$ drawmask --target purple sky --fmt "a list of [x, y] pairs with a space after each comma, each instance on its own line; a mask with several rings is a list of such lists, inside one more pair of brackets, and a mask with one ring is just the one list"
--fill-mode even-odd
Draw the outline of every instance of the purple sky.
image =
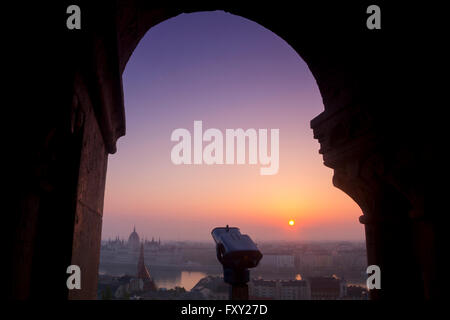
[[[306, 64], [286, 42], [267, 29], [249, 20], [222, 12], [184, 14], [161, 23], [149, 30], [141, 41], [130, 59], [123, 75], [127, 128], [127, 134], [119, 140], [117, 153], [109, 157], [102, 238], [117, 236], [127, 237], [135, 223], [138, 231], [143, 236], [177, 240], [210, 240], [210, 231], [213, 227], [226, 224], [235, 225], [256, 239], [275, 240], [364, 240], [362, 225], [357, 222], [361, 210], [348, 196], [332, 186], [332, 170], [323, 166], [318, 143], [314, 138], [308, 122], [323, 110], [322, 100], [316, 83]], [[177, 128], [186, 128], [192, 132], [194, 120], [202, 120], [204, 128], [217, 128], [225, 132], [225, 128], [280, 128], [280, 170], [276, 176], [259, 176], [259, 165], [209, 166], [175, 166], [170, 159], [170, 151], [175, 143], [170, 141], [171, 132]], [[290, 218], [296, 221], [295, 227], [286, 226]]]

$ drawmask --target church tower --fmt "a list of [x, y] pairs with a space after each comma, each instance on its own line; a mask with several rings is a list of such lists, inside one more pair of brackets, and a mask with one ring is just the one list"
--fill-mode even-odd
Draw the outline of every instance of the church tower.
[[140, 252], [137, 268], [137, 278], [142, 279], [144, 283], [144, 291], [153, 290], [157, 290], [156, 286], [153, 281], [147, 268], [145, 265], [144, 256], [144, 248], [143, 243], [141, 243]]

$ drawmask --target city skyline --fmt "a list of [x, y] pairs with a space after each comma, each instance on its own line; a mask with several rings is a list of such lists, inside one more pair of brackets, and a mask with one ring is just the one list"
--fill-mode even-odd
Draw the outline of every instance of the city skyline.
[[[322, 112], [324, 108], [318, 87], [307, 65], [287, 43], [270, 31], [252, 21], [223, 12], [182, 14], [155, 26], [144, 36], [130, 59], [123, 75], [127, 128], [127, 135], [118, 140], [118, 152], [109, 157], [106, 185], [102, 238], [128, 237], [131, 226], [136, 225], [144, 237], [153, 235], [168, 240], [212, 241], [210, 233], [214, 227], [227, 225], [239, 227], [242, 233], [250, 235], [255, 241], [268, 240], [345, 240], [364, 241], [364, 230], [358, 219], [362, 213], [356, 203], [332, 184], [332, 170], [324, 166], [319, 144], [314, 138], [308, 122]], [[217, 128], [223, 131], [228, 128], [276, 128], [280, 130], [280, 149], [279, 172], [272, 176], [259, 176], [259, 166], [243, 165], [200, 165], [176, 166], [170, 160], [170, 151], [174, 144], [169, 137], [174, 128], [190, 128], [195, 120], [202, 120], [205, 128]], [[295, 225], [287, 224], [294, 219]]]
[[[121, 231], [126, 228], [121, 228], [119, 233], [114, 235], [110, 234], [107, 236], [102, 236], [101, 243], [105, 242], [118, 240], [122, 241], [126, 244], [132, 231], [136, 231], [138, 234], [142, 243], [146, 242], [151, 243], [153, 242], [163, 244], [185, 243], [206, 245], [209, 244], [216, 246], [212, 238], [201, 239], [195, 240], [197, 239], [165, 238], [157, 233], [153, 234], [144, 231], [146, 229], [140, 230], [134, 226], [128, 231]], [[271, 244], [275, 245], [280, 244], [312, 244], [316, 243], [317, 244], [321, 243], [325, 244], [330, 243], [342, 243], [365, 244], [365, 239], [316, 239], [318, 240], [310, 239], [271, 239], [263, 238], [261, 239], [254, 239], [259, 244]]]

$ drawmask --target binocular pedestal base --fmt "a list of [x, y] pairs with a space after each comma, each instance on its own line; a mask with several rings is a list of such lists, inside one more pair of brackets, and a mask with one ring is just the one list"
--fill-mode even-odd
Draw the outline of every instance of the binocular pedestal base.
[[230, 300], [248, 300], [248, 287], [247, 283], [249, 280], [249, 269], [239, 269], [225, 268], [224, 266], [224, 281], [231, 285], [230, 292]]
[[230, 300], [248, 300], [249, 298], [248, 289], [248, 285], [246, 284], [242, 284], [240, 285], [231, 285], [230, 290]]

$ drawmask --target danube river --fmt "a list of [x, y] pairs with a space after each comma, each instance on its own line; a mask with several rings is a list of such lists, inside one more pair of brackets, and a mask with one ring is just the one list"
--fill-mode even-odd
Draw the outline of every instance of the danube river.
[[181, 271], [181, 275], [178, 277], [165, 278], [161, 278], [155, 277], [154, 280], [158, 288], [162, 288], [171, 289], [177, 287], [184, 287], [188, 291], [192, 289], [201, 279], [207, 276], [207, 274], [202, 272], [192, 271]]
[[[221, 268], [202, 268], [199, 270], [188, 270], [192, 268], [161, 266], [147, 266], [152, 277], [158, 288], [162, 288], [171, 289], [177, 287], [183, 287], [188, 291], [192, 289], [201, 279], [209, 275], [221, 275]], [[135, 276], [136, 272], [136, 264], [128, 264], [120, 263], [122, 264], [110, 263], [100, 263], [99, 274], [107, 274], [117, 276], [128, 275]]]

